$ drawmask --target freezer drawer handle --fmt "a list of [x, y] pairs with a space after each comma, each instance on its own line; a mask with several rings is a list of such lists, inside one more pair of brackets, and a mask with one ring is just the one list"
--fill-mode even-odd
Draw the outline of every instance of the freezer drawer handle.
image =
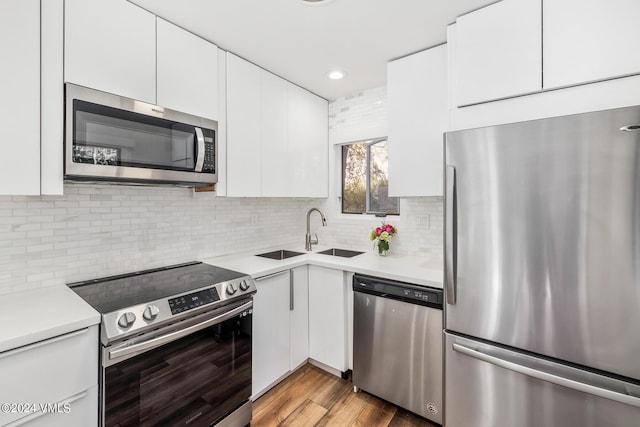
[[631, 406], [640, 407], [640, 399], [629, 395], [565, 378], [515, 363], [493, 356], [486, 354], [474, 349], [455, 343], [452, 348], [456, 351], [463, 354], [492, 364], [534, 378], [578, 391], [607, 399]]

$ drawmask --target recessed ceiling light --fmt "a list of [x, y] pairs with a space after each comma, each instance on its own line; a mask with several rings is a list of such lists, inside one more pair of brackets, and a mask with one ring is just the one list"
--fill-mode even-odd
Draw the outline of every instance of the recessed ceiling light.
[[333, 2], [335, 0], [298, 0], [302, 3], [306, 5], [314, 6], [323, 5]]
[[329, 78], [333, 80], [338, 80], [344, 78], [346, 75], [346, 73], [342, 71], [336, 70], [331, 72], [328, 75]]

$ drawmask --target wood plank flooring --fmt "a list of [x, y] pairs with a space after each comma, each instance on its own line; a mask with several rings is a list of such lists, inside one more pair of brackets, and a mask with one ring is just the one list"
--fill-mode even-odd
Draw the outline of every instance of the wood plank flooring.
[[350, 426], [383, 427], [406, 427], [413, 426], [432, 427], [436, 426], [419, 417], [364, 392], [354, 393], [352, 382], [329, 374], [310, 364], [306, 364], [253, 403], [253, 412], [252, 427], [294, 426], [298, 427], [317, 426], [325, 426], [346, 427]]

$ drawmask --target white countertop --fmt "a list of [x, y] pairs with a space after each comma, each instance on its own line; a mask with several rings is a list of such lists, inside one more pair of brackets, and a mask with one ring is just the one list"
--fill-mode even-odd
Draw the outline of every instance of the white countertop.
[[65, 285], [47, 287], [0, 296], [0, 340], [0, 352], [9, 350], [67, 333], [100, 323], [100, 314]]
[[[443, 273], [441, 263], [435, 263], [423, 257], [404, 255], [391, 253], [383, 258], [372, 251], [350, 258], [320, 254], [316, 253], [329, 247], [314, 247], [313, 252], [308, 252], [303, 249], [287, 247], [259, 250], [238, 254], [202, 259], [205, 263], [245, 273], [255, 278], [260, 277], [308, 264], [375, 276], [395, 280], [443, 289]], [[254, 255], [268, 252], [280, 249], [293, 250], [304, 254], [283, 260], [274, 260]], [[340, 249], [350, 249], [345, 247]]]

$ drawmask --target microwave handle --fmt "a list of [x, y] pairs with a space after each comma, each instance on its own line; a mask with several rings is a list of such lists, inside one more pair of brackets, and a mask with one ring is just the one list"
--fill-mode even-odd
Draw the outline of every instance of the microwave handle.
[[205, 152], [205, 146], [204, 135], [202, 129], [198, 127], [195, 127], [195, 131], [197, 142], [197, 151], [195, 168], [195, 172], [202, 172], [204, 162]]

